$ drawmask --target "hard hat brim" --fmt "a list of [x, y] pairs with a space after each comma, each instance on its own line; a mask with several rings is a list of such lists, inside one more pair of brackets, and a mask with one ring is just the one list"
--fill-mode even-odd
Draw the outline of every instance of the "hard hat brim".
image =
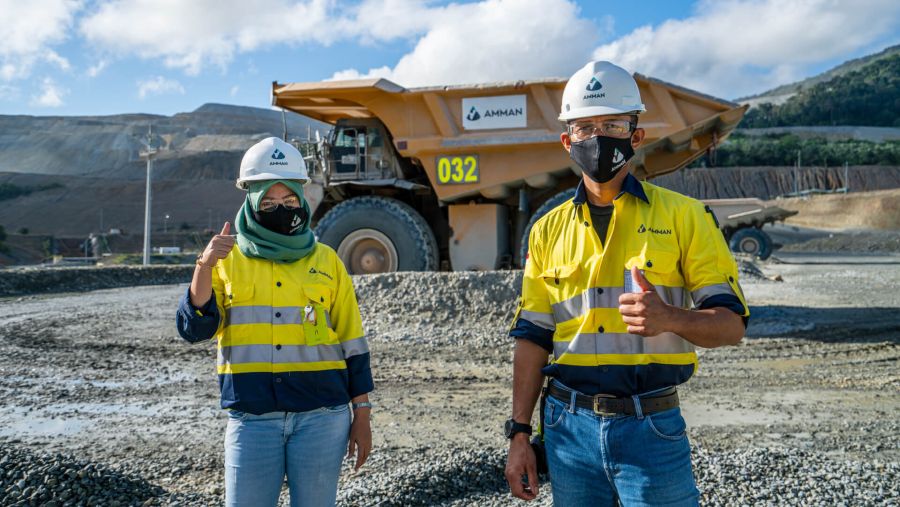
[[290, 178], [274, 173], [261, 173], [238, 179], [236, 183], [237, 187], [244, 190], [248, 189], [248, 182], [254, 181], [275, 180], [291, 180], [300, 182], [303, 186], [310, 182], [309, 178]]
[[640, 114], [647, 111], [642, 103], [629, 106], [624, 106], [620, 108], [605, 106], [596, 106], [592, 107], [576, 108], [568, 112], [560, 114], [559, 120], [565, 122], [575, 119], [606, 115], [615, 115]]

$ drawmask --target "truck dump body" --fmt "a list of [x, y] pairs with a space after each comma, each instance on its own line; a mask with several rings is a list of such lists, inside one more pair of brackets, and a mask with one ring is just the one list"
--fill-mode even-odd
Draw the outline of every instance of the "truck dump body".
[[[425, 170], [438, 198], [447, 203], [478, 196], [494, 200], [507, 198], [524, 184], [537, 189], [552, 188], [558, 177], [580, 171], [560, 146], [559, 136], [565, 126], [557, 119], [566, 79], [552, 79], [475, 85], [416, 88], [407, 89], [385, 79], [370, 79], [311, 83], [273, 84], [273, 104], [331, 124], [343, 119], [378, 118], [392, 134], [394, 146], [401, 156], [417, 160]], [[636, 73], [635, 77], [648, 112], [640, 116], [640, 126], [648, 133], [634, 160], [634, 175], [646, 179], [678, 170], [705, 153], [728, 136], [742, 118], [746, 108]]]

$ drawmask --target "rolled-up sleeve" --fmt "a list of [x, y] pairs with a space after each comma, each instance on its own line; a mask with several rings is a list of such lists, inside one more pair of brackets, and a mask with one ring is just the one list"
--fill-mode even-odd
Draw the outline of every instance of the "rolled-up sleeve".
[[220, 324], [220, 313], [216, 301], [216, 295], [213, 291], [210, 299], [203, 307], [197, 308], [190, 301], [190, 287], [188, 287], [180, 300], [176, 315], [176, 323], [179, 335], [188, 342], [195, 343], [207, 340], [214, 336]]
[[526, 339], [540, 346], [552, 354], [553, 348], [553, 337], [555, 330], [555, 320], [550, 303], [549, 297], [543, 279], [540, 275], [543, 271], [542, 266], [542, 252], [537, 238], [538, 228], [536, 223], [529, 236], [529, 247], [523, 275], [522, 292], [518, 307], [509, 332], [509, 336], [519, 339]]
[[727, 245], [711, 209], [697, 201], [684, 213], [684, 227], [683, 231], [686, 241], [682, 241], [682, 268], [687, 288], [690, 292], [696, 309], [707, 309], [717, 307], [724, 307], [741, 316], [746, 327], [750, 314], [748, 306], [739, 283], [737, 263]]
[[349, 394], [351, 398], [373, 391], [374, 385], [370, 363], [370, 352], [362, 325], [361, 316], [352, 281], [343, 263], [338, 260], [335, 264], [335, 270], [338, 274], [337, 294], [330, 312], [333, 318], [334, 329], [340, 342], [347, 367], [349, 379]]

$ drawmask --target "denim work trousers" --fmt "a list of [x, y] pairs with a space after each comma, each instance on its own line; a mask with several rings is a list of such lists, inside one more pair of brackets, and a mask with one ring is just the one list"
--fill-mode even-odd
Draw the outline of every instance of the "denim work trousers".
[[697, 506], [699, 495], [692, 472], [690, 450], [685, 423], [678, 407], [651, 414], [608, 416], [597, 415], [591, 409], [574, 406], [574, 399], [567, 402], [548, 395], [544, 413], [543, 428], [554, 503], [555, 507], [614, 506], [619, 502], [623, 507], [642, 506]]
[[227, 506], [273, 506], [277, 504], [283, 482], [287, 476], [291, 507], [332, 507], [335, 503], [342, 459], [347, 449], [351, 416], [348, 404], [335, 407], [326, 407], [305, 412], [274, 412], [257, 415], [230, 410], [225, 439], [225, 481]]

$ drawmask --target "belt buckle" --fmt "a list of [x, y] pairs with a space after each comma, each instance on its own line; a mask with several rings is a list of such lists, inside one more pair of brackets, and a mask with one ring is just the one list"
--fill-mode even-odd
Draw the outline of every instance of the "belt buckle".
[[601, 410], [600, 405], [600, 399], [614, 399], [617, 397], [612, 395], [606, 394], [600, 394], [593, 396], [593, 412], [598, 415], [608, 417], [618, 415], [618, 413]]

